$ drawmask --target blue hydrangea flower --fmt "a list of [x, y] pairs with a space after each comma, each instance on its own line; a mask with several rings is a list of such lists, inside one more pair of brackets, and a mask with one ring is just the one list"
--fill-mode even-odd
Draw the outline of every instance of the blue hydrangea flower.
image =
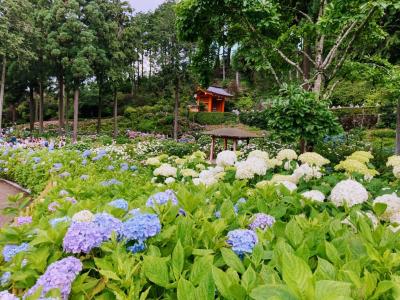
[[127, 201], [123, 199], [117, 199], [108, 203], [109, 206], [121, 209], [125, 211], [128, 211], [129, 207], [129, 205]]
[[129, 165], [126, 163], [122, 163], [121, 162], [120, 167], [122, 171], [127, 171], [129, 169]]
[[275, 222], [275, 218], [272, 216], [262, 213], [259, 213], [255, 214], [252, 220], [252, 222], [249, 226], [250, 229], [255, 230], [257, 229], [255, 228], [259, 228], [263, 230], [272, 226]]
[[66, 222], [70, 222], [71, 220], [71, 218], [67, 216], [63, 216], [65, 217], [56, 218], [49, 220], [49, 224], [54, 228], [57, 224]]
[[82, 165], [85, 166], [86, 166], [87, 162], [87, 160], [85, 159], [83, 160], [82, 161]]
[[95, 161], [99, 160], [106, 155], [107, 152], [105, 150], [101, 149], [98, 153], [92, 160]]
[[59, 175], [60, 178], [65, 178], [70, 176], [71, 174], [68, 172], [64, 172], [60, 174]]
[[11, 261], [13, 257], [19, 253], [23, 252], [28, 251], [30, 247], [28, 243], [23, 243], [19, 245], [5, 245], [2, 253], [5, 261], [7, 262]]
[[115, 169], [116, 168], [112, 165], [109, 165], [107, 168], [107, 170], [111, 171]]
[[49, 265], [45, 273], [41, 276], [38, 279], [34, 286], [25, 294], [24, 299], [28, 296], [32, 295], [40, 288], [42, 288], [40, 299], [49, 299], [44, 297], [50, 290], [57, 289], [60, 291], [62, 300], [67, 300], [71, 291], [71, 287], [73, 282], [77, 276], [82, 270], [83, 266], [80, 260], [76, 258], [71, 256], [60, 260], [53, 263]]
[[88, 253], [94, 248], [99, 247], [104, 240], [104, 237], [98, 225], [92, 222], [72, 222], [67, 232], [64, 237], [63, 242], [63, 248], [65, 252], [70, 253], [78, 254], [79, 253]]
[[54, 169], [58, 171], [59, 170], [61, 169], [63, 165], [61, 164], [63, 163], [54, 163], [53, 166]]
[[41, 160], [41, 158], [39, 157], [34, 157], [32, 158], [35, 164], [39, 163]]
[[138, 169], [137, 166], [132, 165], [131, 167], [130, 165], [130, 170], [132, 171], [136, 171]]
[[69, 194], [68, 191], [64, 190], [62, 190], [59, 192], [59, 196], [64, 197], [62, 196], [67, 196]]
[[183, 208], [179, 208], [178, 215], [185, 216], [186, 216], [186, 212]]
[[89, 179], [89, 175], [83, 174], [85, 175], [81, 175], [80, 178], [81, 180], [85, 181]]
[[111, 238], [112, 232], [114, 232], [118, 235], [120, 232], [122, 227], [122, 223], [123, 222], [118, 219], [107, 213], [98, 213], [94, 215], [94, 219], [93, 222], [98, 225], [101, 234], [104, 242], [105, 241]]
[[91, 154], [91, 150], [85, 150], [82, 154], [82, 158], [86, 158], [90, 156]]
[[153, 195], [149, 197], [146, 203], [146, 206], [155, 208], [157, 204], [158, 205], [163, 205], [169, 203], [167, 202], [171, 202], [173, 206], [178, 204], [178, 200], [173, 190], [167, 190], [164, 192], [160, 192]]
[[4, 287], [5, 286], [9, 284], [10, 282], [11, 276], [11, 272], [7, 271], [8, 272], [3, 273], [1, 277], [0, 278], [0, 285]]
[[258, 238], [254, 231], [245, 229], [239, 229], [228, 232], [227, 237], [228, 237], [227, 242], [228, 244], [232, 246], [232, 250], [237, 254], [241, 256], [242, 255], [246, 253], [252, 253], [254, 247], [258, 242]]
[[146, 213], [142, 213], [138, 212], [131, 218], [124, 222], [122, 228], [121, 233], [121, 237], [129, 241], [135, 241], [142, 242], [149, 238], [154, 236], [161, 231], [161, 224], [159, 219], [157, 215], [153, 214]]
[[129, 246], [128, 245], [127, 250], [133, 253], [137, 253], [145, 250], [146, 247], [144, 243], [142, 242], [138, 242], [132, 245], [133, 246]]
[[237, 214], [242, 203], [243, 204], [247, 202], [248, 201], [244, 198], [240, 198], [234, 206], [234, 210], [236, 214]]
[[111, 180], [101, 182], [102, 187], [103, 186], [118, 185], [122, 184], [122, 182], [121, 182], [116, 179], [109, 179]]

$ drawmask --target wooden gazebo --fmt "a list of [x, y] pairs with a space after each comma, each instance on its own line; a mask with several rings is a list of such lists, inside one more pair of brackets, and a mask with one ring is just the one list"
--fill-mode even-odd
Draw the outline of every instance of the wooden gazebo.
[[237, 151], [237, 142], [240, 140], [245, 140], [248, 145], [251, 138], [260, 138], [261, 136], [259, 134], [241, 129], [237, 128], [220, 128], [213, 130], [204, 132], [202, 133], [206, 135], [210, 135], [212, 139], [210, 149], [210, 161], [214, 160], [215, 148], [215, 142], [217, 138], [222, 138], [224, 141], [224, 150], [227, 150], [228, 144], [228, 140], [233, 140], [233, 151]]
[[205, 111], [210, 112], [225, 112], [225, 101], [227, 97], [232, 97], [232, 95], [220, 87], [211, 86], [205, 90], [205, 89], [198, 88], [196, 92], [197, 111], [200, 107], [200, 103], [204, 105]]

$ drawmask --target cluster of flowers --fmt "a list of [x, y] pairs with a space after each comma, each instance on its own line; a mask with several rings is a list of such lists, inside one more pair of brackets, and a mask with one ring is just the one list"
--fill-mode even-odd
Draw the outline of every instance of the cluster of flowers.
[[375, 175], [380, 174], [374, 169], [370, 169], [367, 164], [373, 157], [370, 152], [362, 151], [357, 151], [335, 166], [335, 170], [344, 170], [350, 177], [354, 173], [358, 173], [364, 176], [365, 180], [371, 180]]
[[400, 179], [400, 155], [395, 155], [390, 157], [389, 157], [387, 162], [387, 166], [393, 168], [393, 174], [396, 178]]

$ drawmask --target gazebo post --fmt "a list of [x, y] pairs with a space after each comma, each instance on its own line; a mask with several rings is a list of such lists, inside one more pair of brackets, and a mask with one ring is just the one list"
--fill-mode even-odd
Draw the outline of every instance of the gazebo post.
[[233, 151], [236, 151], [237, 149], [237, 140], [235, 137], [233, 140]]
[[214, 158], [214, 154], [215, 142], [215, 136], [212, 136], [212, 139], [210, 149], [210, 160], [211, 162]]
[[227, 150], [227, 139], [225, 136], [224, 141], [224, 150]]
[[250, 141], [249, 137], [248, 139], [247, 137], [247, 145], [249, 145]]

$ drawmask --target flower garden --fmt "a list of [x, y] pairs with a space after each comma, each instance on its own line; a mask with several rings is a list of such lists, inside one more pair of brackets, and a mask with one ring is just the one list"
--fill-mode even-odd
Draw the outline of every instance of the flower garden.
[[142, 159], [125, 146], [112, 145], [82, 149], [78, 146], [53, 150], [41, 147], [30, 149], [3, 147], [1, 151], [1, 175], [30, 189], [35, 198], [10, 224], [0, 230], [1, 258], [1, 299], [261, 299], [398, 299], [400, 295], [400, 239], [398, 231], [400, 222], [400, 156], [391, 156], [385, 166], [373, 166], [371, 152], [357, 151], [336, 164], [314, 152], [299, 154], [287, 148], [274, 154], [255, 149], [247, 154], [228, 151], [219, 152], [215, 164], [208, 163], [205, 153], [198, 151], [182, 157], [160, 154]]

